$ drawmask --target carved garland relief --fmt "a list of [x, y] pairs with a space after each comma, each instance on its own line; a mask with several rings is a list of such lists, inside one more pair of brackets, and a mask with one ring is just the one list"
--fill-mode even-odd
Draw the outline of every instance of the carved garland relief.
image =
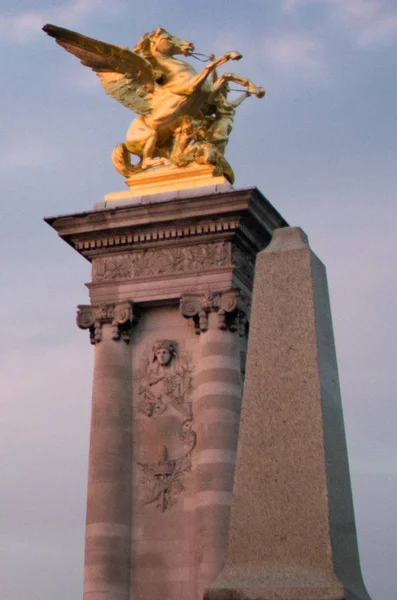
[[137, 443], [135, 447], [135, 460], [140, 470], [140, 492], [142, 502], [146, 505], [154, 505], [163, 512], [176, 503], [179, 495], [185, 488], [185, 477], [191, 470], [191, 456], [196, 443], [196, 434], [193, 429], [193, 419], [191, 397], [193, 389], [191, 360], [188, 355], [179, 351], [178, 343], [173, 340], [162, 339], [155, 342], [149, 357], [143, 358], [138, 375], [138, 392], [135, 401], [135, 409], [137, 429]]
[[172, 248], [154, 249], [147, 249], [110, 257], [101, 257], [93, 260], [93, 282], [124, 280], [156, 276], [165, 274], [194, 272], [211, 268], [228, 266], [231, 264], [230, 245], [223, 242], [193, 245], [189, 246], [177, 246]]

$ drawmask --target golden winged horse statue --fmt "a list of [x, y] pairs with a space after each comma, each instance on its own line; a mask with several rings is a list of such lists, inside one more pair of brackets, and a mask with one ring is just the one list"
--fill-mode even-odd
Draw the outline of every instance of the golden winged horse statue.
[[[161, 165], [183, 167], [193, 163], [214, 165], [217, 175], [222, 174], [233, 183], [234, 174], [224, 155], [237, 106], [251, 94], [259, 98], [264, 97], [265, 89], [254, 85], [250, 80], [231, 73], [226, 73], [218, 77], [217, 68], [230, 60], [239, 60], [243, 56], [237, 52], [228, 52], [219, 58], [209, 57], [209, 62], [199, 74], [187, 61], [174, 57], [178, 55], [194, 56], [194, 45], [190, 42], [177, 38], [160, 27], [150, 33], [144, 34], [132, 50], [97, 40], [63, 28], [48, 24], [42, 29], [68, 52], [79, 58], [82, 64], [89, 67], [97, 74], [106, 93], [138, 115], [132, 122], [127, 132], [125, 142], [117, 145], [112, 154], [112, 159], [117, 171], [127, 178], [141, 172]], [[246, 88], [242, 96], [232, 102], [228, 100], [229, 84], [232, 81]], [[131, 155], [138, 157], [138, 164], [132, 164]]]

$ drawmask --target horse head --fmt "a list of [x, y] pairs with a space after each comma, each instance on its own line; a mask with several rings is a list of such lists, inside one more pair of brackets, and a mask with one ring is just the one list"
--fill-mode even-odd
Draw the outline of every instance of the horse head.
[[133, 51], [148, 59], [159, 54], [165, 57], [170, 57], [174, 55], [181, 54], [188, 57], [194, 50], [194, 44], [188, 41], [179, 38], [167, 32], [164, 28], [159, 27], [151, 33], [144, 34], [134, 48]]

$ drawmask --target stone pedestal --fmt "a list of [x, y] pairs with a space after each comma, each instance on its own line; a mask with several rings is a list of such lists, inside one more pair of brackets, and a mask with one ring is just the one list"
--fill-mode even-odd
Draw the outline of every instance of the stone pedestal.
[[[203, 600], [268, 600], [369, 600], [360, 573], [332, 327], [324, 266], [311, 251], [302, 230], [287, 227], [287, 223], [256, 189], [232, 190], [222, 188], [187, 190], [141, 197], [116, 197], [90, 212], [46, 219], [65, 241], [92, 264], [92, 280], [88, 285], [92, 304], [78, 307], [78, 326], [88, 330], [95, 349], [95, 360], [87, 512], [84, 596], [86, 600]], [[251, 319], [248, 356], [241, 420], [242, 383], [245, 370], [248, 323]], [[252, 316], [250, 309], [256, 259]]]
[[297, 227], [276, 230], [271, 244], [257, 256], [247, 360], [247, 369], [241, 419], [226, 565], [222, 572], [207, 589], [206, 600], [365, 600], [369, 600], [360, 573], [337, 369], [325, 269], [309, 248], [305, 234]]
[[85, 600], [201, 600], [205, 590], [222, 569], [226, 555], [247, 336], [255, 257], [270, 241], [274, 230], [288, 224], [257, 190], [214, 190], [167, 193], [143, 199], [117, 199], [118, 206], [107, 204], [91, 212], [46, 219], [65, 241], [92, 263], [92, 280], [88, 285], [92, 305], [79, 307], [78, 326], [89, 330], [91, 342], [95, 343], [95, 361], [87, 513], [85, 576]]

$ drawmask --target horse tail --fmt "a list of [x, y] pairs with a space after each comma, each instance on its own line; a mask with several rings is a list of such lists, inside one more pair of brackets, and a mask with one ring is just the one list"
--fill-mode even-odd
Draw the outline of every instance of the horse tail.
[[139, 166], [135, 166], [131, 164], [130, 153], [124, 143], [122, 143], [117, 145], [114, 149], [112, 153], [112, 161], [116, 169], [119, 173], [125, 177], [129, 177], [141, 170]]

